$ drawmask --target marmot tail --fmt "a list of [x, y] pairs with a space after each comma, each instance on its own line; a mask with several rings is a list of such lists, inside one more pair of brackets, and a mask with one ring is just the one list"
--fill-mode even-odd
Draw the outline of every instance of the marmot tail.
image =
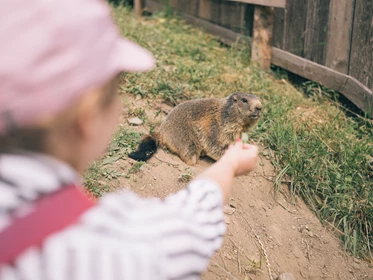
[[136, 150], [128, 155], [130, 159], [131, 158], [137, 161], [146, 161], [152, 157], [156, 152], [158, 147], [156, 136], [150, 135], [146, 135], [141, 141], [138, 146]]

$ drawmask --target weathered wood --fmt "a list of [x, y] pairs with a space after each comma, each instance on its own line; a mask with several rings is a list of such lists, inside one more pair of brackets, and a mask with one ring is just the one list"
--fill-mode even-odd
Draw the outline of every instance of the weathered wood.
[[284, 32], [285, 14], [285, 10], [281, 8], [275, 8], [274, 11], [274, 24], [273, 33], [272, 46], [282, 49], [284, 48]]
[[220, 23], [222, 26], [227, 28], [235, 32], [239, 33], [241, 30], [241, 8], [242, 4], [228, 1], [223, 1], [221, 4], [221, 14]]
[[230, 1], [239, 2], [244, 3], [257, 5], [273, 7], [284, 8], [286, 7], [286, 0], [227, 0]]
[[248, 5], [244, 4], [240, 4], [239, 17], [240, 24], [240, 28], [239, 33], [242, 34], [246, 34], [247, 29], [245, 16], [246, 6]]
[[304, 35], [306, 22], [307, 10], [307, 0], [288, 0], [287, 4], [287, 8], [285, 12], [285, 25], [284, 46], [284, 50], [303, 57], [304, 39]]
[[195, 16], [198, 14], [198, 0], [178, 0], [177, 3], [176, 7], [177, 11], [179, 11], [183, 13]]
[[274, 8], [270, 7], [259, 6], [255, 6], [254, 17], [254, 25], [253, 36], [252, 53], [251, 60], [259, 64], [260, 68], [264, 70], [269, 70], [271, 62], [271, 47], [273, 27], [273, 20]]
[[[354, 31], [354, 44], [351, 56], [351, 74], [354, 74], [356, 78], [349, 76], [345, 73], [341, 73], [336, 70], [308, 60], [278, 48], [272, 47], [272, 63], [297, 74], [331, 88], [343, 94], [362, 110], [373, 116], [373, 96], [372, 92], [364, 83], [368, 84], [371, 88], [373, 70], [372, 59], [373, 36], [372, 32], [373, 26], [373, 14], [371, 0], [356, 3], [356, 11]], [[285, 12], [285, 23], [284, 29], [285, 33], [283, 46], [298, 54], [300, 53], [293, 48], [304, 34], [306, 21], [306, 7], [299, 3], [305, 4], [313, 0], [288, 0], [289, 9]], [[250, 44], [250, 39], [225, 28], [202, 19], [200, 19], [182, 12], [178, 12], [188, 23], [203, 28], [207, 32], [219, 37], [222, 42], [233, 45], [239, 39]], [[330, 63], [329, 55], [331, 55], [334, 67], [338, 68], [346, 62], [348, 67], [348, 55], [350, 48], [344, 58], [340, 53], [346, 54], [346, 45], [336, 39], [347, 38], [347, 41], [352, 39], [345, 35], [341, 36], [341, 33], [335, 34], [329, 29], [328, 36], [328, 43], [326, 64]], [[337, 30], [336, 23], [333, 18], [336, 14], [337, 1], [344, 7], [348, 7], [346, 2], [351, 0], [331, 0], [331, 13], [330, 18], [332, 22], [330, 26]], [[210, 10], [211, 22], [213, 19], [213, 14], [217, 15], [219, 20], [221, 12], [221, 4], [223, 0], [211, 0]], [[147, 0], [147, 10], [154, 11], [164, 10], [164, 5], [155, 2], [155, 0]], [[249, 6], [252, 10], [253, 5], [246, 5], [245, 18], [248, 23], [247, 10]], [[312, 2], [308, 7], [312, 12]], [[316, 31], [313, 36], [320, 36]], [[295, 26], [303, 23], [303, 27]], [[217, 4], [214, 11], [213, 4]], [[312, 39], [306, 39], [311, 43]], [[341, 50], [337, 47], [342, 45]], [[294, 5], [292, 9], [289, 6]], [[351, 31], [348, 31], [351, 36]], [[307, 56], [307, 49], [305, 53]]]
[[[231, 45], [235, 43], [239, 40], [246, 44], [251, 44], [251, 39], [240, 34], [234, 32], [230, 30], [209, 22], [205, 20], [200, 19], [181, 12], [177, 12], [177, 14], [184, 18], [187, 23], [201, 28], [205, 30], [206, 32], [211, 34], [217, 37], [224, 43]], [[147, 0], [147, 9], [152, 12], [156, 12], [164, 10], [165, 6], [152, 0]]]
[[352, 39], [349, 74], [350, 75], [356, 78], [361, 82], [368, 86], [368, 88], [373, 88], [373, 1], [357, 1], [356, 5], [353, 28]]
[[199, 8], [198, 17], [203, 19], [210, 20], [211, 18], [211, 0], [199, 0]]
[[241, 34], [243, 34], [252, 37], [253, 35], [254, 14], [255, 5], [246, 4], [248, 5], [244, 5], [244, 22], [243, 26], [241, 30]]
[[353, 21], [353, 16], [354, 0], [331, 0], [330, 9], [329, 26], [328, 35], [328, 39], [326, 55], [326, 60], [325, 65], [330, 68], [334, 69], [342, 73], [348, 73], [349, 60], [351, 44], [350, 40], [351, 36]]
[[272, 63], [289, 71], [333, 89], [340, 92], [356, 105], [358, 107], [365, 112], [373, 116], [373, 93], [363, 84], [354, 78], [342, 73], [338, 72], [337, 71], [287, 52], [276, 48], [272, 48]]
[[306, 28], [305, 32], [304, 53], [304, 57], [310, 60], [318, 63], [324, 65], [325, 61], [328, 29], [329, 12], [330, 0], [311, 0], [313, 1], [308, 1], [307, 12]]
[[324, 85], [334, 89], [338, 91], [342, 90], [346, 81], [346, 75], [340, 73], [334, 70], [328, 69], [328, 68], [295, 55], [285, 51], [276, 48], [272, 48], [272, 63], [278, 66], [304, 77], [318, 82]]
[[134, 9], [137, 16], [137, 17], [141, 17], [142, 16], [143, 6], [142, 0], [135, 0], [134, 3]]
[[159, 3], [159, 0], [147, 0], [146, 3], [146, 9], [151, 12], [153, 13], [158, 12], [164, 10], [165, 6], [164, 4]]
[[154, 1], [161, 4], [165, 5], [166, 7], [170, 7], [176, 9], [177, 7], [178, 1], [180, 0], [152, 0]]
[[368, 116], [373, 117], [373, 95], [372, 90], [367, 87], [354, 77], [348, 76], [348, 79], [342, 91], [340, 91], [356, 105], [365, 112]]
[[221, 24], [220, 17], [221, 19], [221, 5], [223, 0], [210, 0], [211, 4], [211, 19], [210, 21], [217, 24]]
[[[168, 0], [168, 5], [173, 8], [176, 8], [177, 6], [178, 0]], [[161, 0], [163, 1], [165, 0]]]

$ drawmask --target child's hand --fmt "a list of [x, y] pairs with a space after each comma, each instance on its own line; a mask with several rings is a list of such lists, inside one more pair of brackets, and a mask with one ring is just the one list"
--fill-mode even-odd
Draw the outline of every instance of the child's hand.
[[243, 175], [255, 169], [258, 159], [258, 147], [254, 145], [246, 144], [242, 143], [240, 138], [234, 145], [230, 145], [221, 159], [221, 161], [226, 163], [233, 167], [234, 172], [235, 176]]
[[256, 166], [258, 158], [258, 147], [254, 145], [243, 144], [240, 138], [234, 145], [230, 145], [223, 156], [215, 163], [208, 168], [197, 177], [209, 179], [217, 183], [220, 187], [223, 194], [224, 200], [226, 202], [228, 202], [231, 191], [234, 176], [238, 176], [243, 175], [253, 170]]

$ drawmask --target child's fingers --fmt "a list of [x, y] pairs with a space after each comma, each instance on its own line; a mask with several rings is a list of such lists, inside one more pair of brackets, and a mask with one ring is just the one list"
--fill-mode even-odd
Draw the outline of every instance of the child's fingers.
[[243, 148], [246, 149], [257, 149], [257, 146], [256, 145], [248, 144], [243, 144]]
[[249, 154], [251, 158], [252, 157], [257, 158], [258, 156], [259, 150], [258, 152], [258, 147], [253, 145], [248, 145], [243, 148], [243, 149], [248, 156]]

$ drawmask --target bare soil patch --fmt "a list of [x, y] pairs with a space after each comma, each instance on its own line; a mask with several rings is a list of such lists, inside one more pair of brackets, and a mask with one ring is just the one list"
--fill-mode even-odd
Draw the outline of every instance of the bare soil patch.
[[[255, 171], [247, 175], [235, 179], [233, 192], [227, 209], [226, 220], [228, 228], [223, 245], [214, 257], [208, 269], [203, 276], [204, 280], [223, 279], [250, 279], [255, 280], [270, 279], [265, 254], [274, 279], [283, 272], [290, 272], [298, 279], [373, 279], [373, 265], [367, 262], [353, 258], [344, 252], [341, 241], [336, 237], [336, 233], [323, 226], [318, 219], [299, 197], [291, 197], [286, 184], [282, 184], [280, 191], [275, 192], [273, 187], [277, 174], [270, 161], [270, 156], [262, 146], [263, 155]], [[122, 177], [112, 186], [112, 190], [119, 188], [128, 188], [145, 197], [158, 197], [162, 198], [185, 187], [187, 181], [210, 165], [212, 161], [202, 160], [194, 167], [190, 167], [181, 161], [178, 157], [160, 149], [157, 154], [146, 164], [142, 166], [133, 174], [126, 177]], [[160, 100], [137, 99], [128, 94], [124, 94], [124, 108], [121, 125], [129, 129], [145, 133], [149, 132], [150, 123], [157, 126], [162, 120], [170, 108]], [[127, 121], [136, 109], [141, 109], [143, 118], [148, 119], [143, 126], [130, 126]], [[136, 163], [132, 159], [116, 161], [113, 167], [119, 170], [128, 170]]]

